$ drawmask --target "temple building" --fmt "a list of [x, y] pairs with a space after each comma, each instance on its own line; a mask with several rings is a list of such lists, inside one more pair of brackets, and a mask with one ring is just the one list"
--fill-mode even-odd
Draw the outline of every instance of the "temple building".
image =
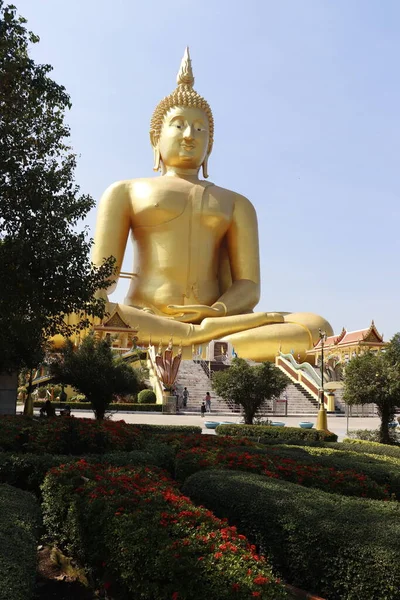
[[109, 339], [113, 350], [121, 354], [129, 352], [136, 344], [138, 340], [137, 334], [138, 330], [131, 327], [125, 322], [118, 309], [117, 305], [112, 314], [105, 318], [100, 325], [96, 325], [93, 327], [95, 339]]
[[[324, 343], [324, 355], [326, 360], [333, 356], [342, 364], [348, 362], [352, 358], [367, 351], [380, 351], [386, 347], [387, 343], [383, 341], [383, 336], [377, 330], [373, 320], [369, 328], [348, 332], [344, 327], [340, 334], [327, 337]], [[316, 365], [320, 364], [322, 348], [322, 343], [319, 339], [315, 346], [306, 352], [308, 358]]]

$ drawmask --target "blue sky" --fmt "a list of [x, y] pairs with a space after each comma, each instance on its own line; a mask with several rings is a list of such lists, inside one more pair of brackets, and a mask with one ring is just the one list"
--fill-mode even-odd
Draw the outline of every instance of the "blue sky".
[[[98, 200], [106, 187], [116, 180], [152, 175], [152, 154], [148, 134], [150, 117], [158, 101], [174, 89], [176, 74], [186, 44], [190, 46], [197, 91], [209, 100], [216, 123], [214, 150], [209, 162], [210, 181], [246, 195], [256, 207], [259, 223], [262, 282], [262, 298], [257, 310], [310, 311], [324, 315], [338, 333], [344, 325], [350, 331], [368, 326], [372, 318], [386, 339], [400, 330], [399, 235], [400, 82], [397, 69], [400, 52], [400, 3], [395, 0], [249, 0], [242, 2], [223, 0], [182, 0], [138, 2], [134, 0], [71, 0], [67, 2], [38, 0], [15, 0], [20, 13], [29, 19], [29, 26], [42, 40], [31, 52], [36, 60], [54, 65], [53, 77], [69, 91], [74, 106], [68, 116], [75, 151], [80, 155], [77, 180], [82, 190]], [[112, 300], [122, 301], [126, 287], [123, 280]], [[124, 269], [132, 269], [132, 252], [126, 252]], [[95, 211], [91, 212], [87, 221], [94, 234]]]

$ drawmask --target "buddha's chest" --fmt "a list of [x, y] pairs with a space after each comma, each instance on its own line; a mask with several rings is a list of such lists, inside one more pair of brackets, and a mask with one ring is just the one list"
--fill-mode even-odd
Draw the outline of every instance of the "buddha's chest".
[[196, 225], [222, 232], [226, 231], [232, 218], [233, 208], [233, 201], [219, 192], [219, 188], [212, 185], [205, 187], [184, 182], [185, 185], [164, 185], [166, 186], [144, 184], [143, 186], [136, 186], [131, 198], [133, 229], [151, 227], [164, 229], [168, 226], [172, 229]]

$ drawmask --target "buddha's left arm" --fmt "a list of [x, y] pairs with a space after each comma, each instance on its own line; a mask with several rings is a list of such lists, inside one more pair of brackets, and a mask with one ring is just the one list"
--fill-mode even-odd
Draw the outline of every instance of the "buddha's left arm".
[[227, 246], [232, 278], [232, 284], [213, 306], [218, 307], [218, 301], [226, 306], [226, 315], [232, 315], [241, 314], [252, 310], [259, 303], [260, 293], [260, 275], [259, 252], [257, 216], [254, 207], [245, 196], [236, 195], [232, 221], [226, 236]]

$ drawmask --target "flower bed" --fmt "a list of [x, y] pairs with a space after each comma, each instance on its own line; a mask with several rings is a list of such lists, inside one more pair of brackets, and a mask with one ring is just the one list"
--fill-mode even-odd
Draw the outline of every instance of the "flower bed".
[[207, 449], [210, 448], [221, 448], [244, 447], [255, 447], [260, 446], [256, 442], [244, 437], [244, 438], [225, 436], [204, 435], [195, 433], [188, 435], [180, 433], [171, 433], [162, 437], [162, 441], [167, 444], [173, 447], [177, 450], [187, 448], [195, 448], [199, 447]]
[[262, 552], [267, 554], [272, 565], [289, 581], [294, 585], [331, 600], [379, 600], [399, 600], [400, 574], [398, 567], [400, 559], [400, 508], [399, 503], [340, 496], [306, 488], [292, 483], [249, 473], [224, 470], [204, 470], [186, 479], [183, 490], [194, 502], [203, 503], [217, 515], [226, 517], [253, 541], [260, 546]]
[[199, 470], [207, 468], [214, 468], [242, 470], [261, 474], [267, 477], [281, 479], [305, 486], [321, 489], [328, 492], [346, 495], [379, 499], [389, 499], [389, 492], [387, 486], [379, 484], [363, 473], [358, 473], [352, 469], [346, 469], [340, 470], [334, 467], [325, 467], [317, 463], [313, 464], [305, 464], [301, 461], [283, 457], [274, 452], [265, 452], [256, 454], [240, 449], [232, 449], [228, 451], [224, 451], [217, 448], [209, 449], [200, 446], [189, 449], [180, 450], [177, 454], [175, 476], [179, 481], [183, 481], [190, 475]]
[[[53, 467], [59, 466], [68, 462], [76, 462], [77, 457], [69, 455], [37, 454], [24, 453], [20, 454], [0, 452], [0, 483], [7, 483], [11, 485], [32, 492], [40, 498], [40, 488], [48, 471]], [[108, 454], [86, 455], [85, 459], [92, 463], [106, 462], [113, 465], [156, 466], [163, 468], [173, 473], [175, 455], [172, 448], [156, 441], [152, 441], [150, 445], [146, 445], [140, 450], [115, 452]]]
[[341, 450], [342, 444], [338, 443], [332, 448], [332, 444], [328, 444], [329, 447], [301, 446], [287, 445], [269, 446], [264, 450], [267, 452], [272, 452], [284, 458], [291, 458], [300, 462], [305, 465], [318, 463], [323, 466], [328, 468], [333, 467], [340, 470], [346, 470], [351, 469], [359, 473], [363, 473], [375, 482], [388, 488], [390, 496], [394, 495], [400, 501], [400, 458], [382, 455], [377, 455], [355, 452], [351, 446], [346, 450]]
[[80, 461], [76, 463], [52, 469], [46, 478], [43, 488], [44, 504], [44, 520], [51, 535], [69, 548], [73, 555], [90, 567], [114, 598], [150, 598], [154, 600], [202, 600], [207, 597], [217, 600], [236, 598], [241, 599], [255, 598], [277, 600], [287, 597], [283, 587], [273, 575], [264, 557], [259, 556], [244, 536], [238, 534], [235, 527], [228, 527], [225, 520], [217, 519], [210, 511], [192, 504], [188, 498], [180, 494], [175, 484], [161, 470], [146, 468], [111, 467], [103, 464], [93, 465]]
[[4, 451], [29, 452], [37, 454], [49, 453], [54, 454], [67, 454], [80, 455], [90, 453], [103, 453], [113, 451], [126, 451], [140, 448], [144, 442], [144, 436], [136, 426], [120, 421], [98, 421], [91, 419], [79, 419], [72, 417], [34, 419], [16, 416], [1, 416], [0, 421], [0, 449]]

